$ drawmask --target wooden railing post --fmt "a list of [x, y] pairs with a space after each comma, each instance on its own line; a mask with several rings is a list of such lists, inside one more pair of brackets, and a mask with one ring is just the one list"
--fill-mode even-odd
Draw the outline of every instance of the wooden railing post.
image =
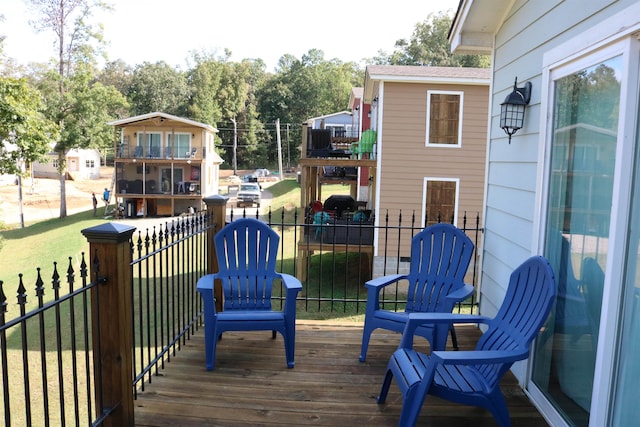
[[98, 419], [112, 410], [101, 425], [106, 426], [134, 426], [134, 404], [132, 368], [133, 335], [132, 328], [132, 301], [130, 264], [133, 258], [129, 241], [136, 228], [112, 222], [86, 229], [81, 231], [90, 244], [91, 278], [99, 283], [91, 292], [91, 311], [94, 364], [94, 379], [96, 402], [96, 414]]
[[[207, 231], [207, 274], [217, 273], [218, 269], [218, 265], [213, 238], [216, 232], [222, 229], [226, 223], [226, 209], [229, 198], [221, 195], [215, 195], [204, 198], [203, 200], [207, 207], [209, 217], [213, 223], [214, 227], [210, 227]], [[216, 309], [219, 313], [223, 308], [222, 288], [220, 282], [214, 283], [214, 293]]]

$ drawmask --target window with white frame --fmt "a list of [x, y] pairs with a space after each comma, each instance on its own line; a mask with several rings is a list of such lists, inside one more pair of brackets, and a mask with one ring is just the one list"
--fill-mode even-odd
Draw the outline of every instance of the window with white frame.
[[94, 168], [95, 166], [95, 161], [91, 159], [87, 159], [86, 161], [85, 159], [85, 167], [88, 168]]
[[167, 148], [173, 152], [173, 158], [187, 158], [191, 156], [191, 133], [167, 133]]
[[459, 187], [459, 179], [453, 178], [424, 178], [424, 184], [423, 195], [424, 201], [424, 215], [423, 222], [428, 226], [440, 222], [453, 223], [457, 222], [458, 201]]
[[463, 91], [445, 91], [429, 90], [427, 93], [427, 136], [426, 145], [431, 146], [435, 145], [440, 146], [461, 147]]
[[[159, 132], [138, 132], [138, 147], [144, 147], [144, 156], [151, 158], [161, 158], [161, 144], [162, 134]], [[135, 158], [142, 153], [136, 153]]]

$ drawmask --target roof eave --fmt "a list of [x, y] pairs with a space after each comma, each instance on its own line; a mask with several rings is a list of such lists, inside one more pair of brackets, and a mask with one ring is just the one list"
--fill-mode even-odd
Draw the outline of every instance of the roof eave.
[[494, 36], [502, 25], [515, 0], [461, 0], [449, 32], [449, 41], [452, 53], [461, 54], [491, 54], [494, 48]]
[[158, 117], [202, 128], [214, 132], [218, 132], [218, 129], [208, 124], [203, 123], [177, 116], [161, 112], [153, 112], [145, 114], [122, 119], [121, 119], [106, 123], [109, 125], [114, 126], [121, 126], [131, 125], [143, 121], [151, 119]]

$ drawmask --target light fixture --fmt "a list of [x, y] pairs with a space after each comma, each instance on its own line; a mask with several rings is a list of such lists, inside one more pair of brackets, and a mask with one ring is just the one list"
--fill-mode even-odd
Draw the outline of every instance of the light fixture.
[[517, 88], [517, 76], [514, 83], [513, 91], [506, 97], [504, 102], [501, 105], [500, 126], [509, 137], [509, 143], [510, 145], [512, 135], [522, 128], [524, 123], [524, 116], [526, 108], [530, 100], [532, 84], [528, 81], [523, 87]]

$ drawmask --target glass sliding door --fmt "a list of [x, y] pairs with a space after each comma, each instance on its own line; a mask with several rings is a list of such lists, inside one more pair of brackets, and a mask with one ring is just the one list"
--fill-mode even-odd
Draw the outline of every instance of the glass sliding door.
[[[636, 426], [640, 419], [640, 388], [638, 384], [640, 377], [640, 268], [640, 206], [640, 150], [638, 150], [636, 156], [633, 180], [632, 206], [629, 221], [629, 239], [626, 250], [627, 254], [623, 277], [621, 337], [618, 352], [619, 356], [616, 375], [617, 383], [615, 390], [611, 425], [617, 427]], [[640, 142], [640, 135], [636, 134], [636, 147]]]
[[549, 182], [544, 253], [554, 267], [558, 289], [556, 308], [535, 347], [532, 380], [571, 425], [587, 426], [589, 422], [603, 293], [603, 287], [609, 250], [608, 244], [612, 211], [613, 184], [618, 136], [618, 122], [620, 113], [622, 56], [616, 56], [561, 75], [552, 75], [553, 91]]
[[167, 136], [168, 145], [167, 143], [168, 150], [172, 149], [173, 157], [176, 158], [189, 158], [191, 151], [191, 134], [185, 133], [169, 133]]

